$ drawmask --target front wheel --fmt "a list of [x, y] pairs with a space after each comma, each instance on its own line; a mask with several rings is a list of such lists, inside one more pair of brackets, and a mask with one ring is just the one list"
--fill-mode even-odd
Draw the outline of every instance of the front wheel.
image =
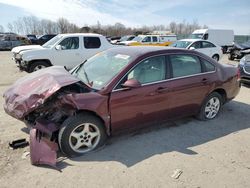
[[197, 116], [198, 119], [203, 120], [210, 120], [215, 118], [218, 114], [221, 108], [222, 104], [222, 97], [219, 93], [215, 92], [213, 92], [207, 97], [203, 103], [199, 113]]
[[107, 137], [102, 121], [98, 118], [94, 116], [86, 114], [78, 114], [75, 116], [69, 117], [62, 125], [61, 129], [59, 131], [58, 141], [61, 151], [65, 154], [70, 157], [81, 155], [90, 151], [94, 150], [104, 144]]
[[45, 61], [36, 61], [32, 63], [29, 68], [29, 72], [35, 72], [36, 71], [50, 66], [50, 64]]

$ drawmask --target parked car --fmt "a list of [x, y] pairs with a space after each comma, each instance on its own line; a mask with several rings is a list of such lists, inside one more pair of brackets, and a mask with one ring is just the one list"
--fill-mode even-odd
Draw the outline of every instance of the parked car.
[[37, 40], [37, 36], [33, 34], [30, 34], [26, 35], [27, 37], [31, 42], [33, 45]]
[[43, 68], [54, 65], [60, 65], [64, 66], [68, 69], [72, 68], [94, 55], [109, 48], [115, 47], [115, 45], [110, 44], [104, 36], [98, 34], [84, 33], [78, 34], [60, 34], [55, 37], [43, 45], [42, 46], [38, 45], [33, 45], [14, 48], [12, 51], [14, 59], [18, 66], [20, 70], [23, 70], [30, 73]]
[[32, 40], [32, 44], [43, 45], [44, 44], [56, 36], [58, 34], [47, 34], [43, 35], [37, 38], [37, 37], [32, 39], [31, 42]]
[[154, 35], [148, 34], [150, 35], [139, 35], [132, 39], [133, 40], [127, 41], [125, 41], [118, 43], [122, 45], [133, 46], [164, 46], [168, 46], [177, 40], [177, 39], [176, 35], [172, 34], [166, 35]]
[[199, 39], [208, 40], [219, 46], [223, 47], [222, 48], [223, 53], [226, 53], [229, 48], [232, 47], [234, 40], [234, 31], [232, 30], [214, 29], [197, 29], [199, 30], [195, 30], [190, 36], [190, 38], [195, 39]]
[[240, 79], [241, 83], [250, 84], [250, 55], [247, 55], [243, 57], [240, 61], [239, 65], [239, 69]]
[[176, 118], [195, 115], [202, 120], [211, 120], [217, 116], [223, 104], [232, 99], [238, 94], [240, 88], [236, 66], [220, 64], [203, 54], [198, 52], [182, 49], [159, 47], [118, 47], [99, 53], [76, 67], [69, 72], [62, 67], [55, 66], [32, 73], [20, 79], [3, 94], [5, 100], [4, 109], [10, 115], [25, 122], [34, 129], [40, 132], [43, 138], [58, 143], [62, 152], [69, 156], [80, 155], [93, 150], [104, 144], [107, 137], [126, 130], [131, 130]]
[[245, 55], [250, 54], [250, 40], [241, 44], [235, 43], [232, 48], [229, 49], [229, 54], [228, 58], [229, 60], [240, 59], [244, 57]]
[[120, 38], [120, 39], [113, 42], [111, 40], [111, 43], [120, 44], [120, 42], [129, 41], [133, 40], [136, 36], [134, 35], [126, 35]]
[[27, 37], [18, 35], [16, 34], [1, 34], [0, 39], [0, 50], [10, 50], [15, 47], [24, 45], [28, 45], [32, 43], [31, 42]]
[[222, 51], [221, 47], [217, 46], [217, 45], [212, 43], [212, 42], [206, 40], [196, 39], [183, 39], [177, 41], [171, 45], [173, 47], [184, 48], [197, 51], [202, 53], [216, 60], [217, 62], [222, 56]]

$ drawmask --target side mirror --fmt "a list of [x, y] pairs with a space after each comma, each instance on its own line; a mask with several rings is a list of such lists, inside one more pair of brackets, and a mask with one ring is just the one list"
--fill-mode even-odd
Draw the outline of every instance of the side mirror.
[[62, 46], [60, 45], [56, 45], [55, 49], [58, 50], [62, 50]]
[[122, 85], [123, 88], [132, 89], [133, 88], [137, 88], [141, 86], [141, 83], [135, 79], [130, 79], [128, 80], [123, 84]]
[[193, 47], [188, 48], [191, 50], [195, 50], [195, 48]]

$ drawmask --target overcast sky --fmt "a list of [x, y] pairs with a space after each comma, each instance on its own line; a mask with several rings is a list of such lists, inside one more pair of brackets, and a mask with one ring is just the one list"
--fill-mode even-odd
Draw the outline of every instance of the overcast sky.
[[233, 29], [236, 34], [246, 34], [250, 35], [250, 0], [0, 0], [0, 25], [7, 26], [8, 22], [12, 22], [20, 17], [33, 15], [42, 18], [54, 20], [63, 17], [80, 26], [96, 24], [98, 20], [102, 24], [113, 24], [117, 22], [123, 23], [125, 26], [138, 27], [144, 25], [157, 25], [161, 24], [166, 25], [172, 21], [179, 22], [185, 21], [192, 23], [193, 20], [197, 20], [200, 25], [206, 25], [210, 28], [219, 29]]

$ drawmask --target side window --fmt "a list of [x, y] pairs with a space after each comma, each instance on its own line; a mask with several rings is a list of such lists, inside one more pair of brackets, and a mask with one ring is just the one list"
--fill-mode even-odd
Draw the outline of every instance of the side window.
[[189, 47], [195, 47], [193, 48], [197, 49], [201, 48], [201, 42], [195, 42]]
[[153, 42], [158, 42], [157, 37], [155, 36], [152, 37]]
[[141, 84], [145, 84], [147, 83], [154, 82], [158, 81], [163, 80], [166, 78], [166, 69], [165, 56], [158, 56], [156, 57], [152, 57], [145, 60], [141, 62], [128, 74], [127, 79], [134, 79], [138, 80]]
[[151, 42], [151, 38], [152, 37], [148, 36], [146, 37], [141, 41], [144, 42]]
[[209, 42], [204, 42], [203, 40], [202, 44], [202, 48], [210, 48], [215, 47], [215, 45]]
[[77, 37], [71, 37], [67, 38], [62, 41], [61, 41], [59, 45], [61, 45], [62, 49], [63, 50], [78, 49], [79, 47], [79, 38]]
[[87, 49], [99, 48], [101, 46], [101, 42], [99, 38], [100, 37], [84, 37], [84, 47]]
[[172, 67], [173, 78], [175, 78], [192, 75], [196, 74], [201, 73], [201, 65], [199, 60], [197, 57], [189, 55], [170, 55], [170, 60]]
[[215, 66], [211, 63], [203, 59], [201, 59], [202, 63], [203, 63], [205, 68], [205, 72], [210, 72], [215, 71]]

